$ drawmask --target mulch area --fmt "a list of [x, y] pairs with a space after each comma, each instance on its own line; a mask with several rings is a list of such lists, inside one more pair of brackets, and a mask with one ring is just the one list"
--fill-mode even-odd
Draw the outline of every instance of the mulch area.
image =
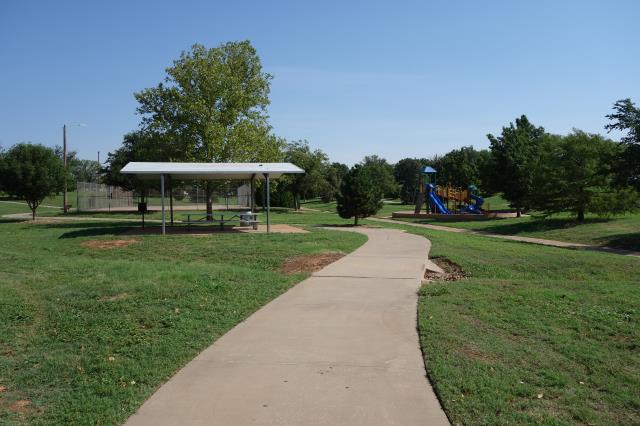
[[467, 276], [461, 266], [444, 257], [436, 257], [430, 259], [444, 271], [444, 273], [440, 273], [428, 270], [425, 270], [424, 277], [424, 281], [430, 282], [435, 281], [457, 281], [465, 278]]

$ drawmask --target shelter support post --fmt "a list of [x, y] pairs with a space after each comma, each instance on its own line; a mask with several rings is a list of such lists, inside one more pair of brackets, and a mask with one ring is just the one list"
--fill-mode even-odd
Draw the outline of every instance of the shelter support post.
[[255, 212], [255, 198], [254, 194], [255, 182], [255, 173], [251, 176], [250, 185], [250, 208], [251, 212]]
[[162, 235], [165, 235], [166, 231], [166, 227], [165, 206], [165, 178], [164, 174], [160, 174], [161, 192], [161, 201], [162, 223]]
[[269, 233], [271, 229], [270, 218], [270, 180], [269, 173], [265, 173], [264, 176], [265, 176], [266, 184], [266, 215], [267, 229], [267, 233]]

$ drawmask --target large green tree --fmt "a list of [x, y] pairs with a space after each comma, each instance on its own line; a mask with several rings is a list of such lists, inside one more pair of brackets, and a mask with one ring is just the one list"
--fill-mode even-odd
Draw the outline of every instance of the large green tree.
[[482, 173], [486, 163], [490, 161], [491, 154], [486, 150], [476, 150], [471, 146], [453, 150], [441, 157], [436, 158], [432, 163], [433, 167], [438, 171], [437, 175], [438, 181], [442, 183], [464, 188], [470, 185], [474, 185], [481, 188], [485, 186], [482, 181]]
[[503, 127], [501, 135], [497, 137], [491, 134], [486, 135], [490, 142], [490, 148], [492, 156], [493, 167], [501, 172], [493, 176], [497, 179], [492, 183], [491, 187], [501, 192], [520, 216], [522, 209], [531, 207], [534, 194], [534, 182], [536, 175], [536, 169], [541, 152], [540, 146], [542, 137], [546, 134], [544, 128], [534, 126], [524, 114], [507, 127]]
[[[0, 164], [2, 164], [3, 159], [6, 154], [4, 149], [1, 145], [0, 148]], [[2, 179], [0, 179], [0, 192], [4, 192], [3, 183]]]
[[0, 158], [0, 186], [10, 195], [26, 201], [32, 212], [32, 217], [35, 221], [37, 208], [47, 196], [62, 190], [64, 184], [65, 170], [62, 160], [58, 157], [53, 149], [38, 145], [23, 143], [14, 146]]
[[381, 209], [383, 204], [382, 200], [383, 194], [381, 186], [372, 178], [375, 174], [368, 166], [360, 164], [355, 164], [343, 179], [341, 184], [340, 193], [337, 198], [337, 211], [341, 218], [354, 218], [354, 224], [358, 226], [358, 220], [375, 214]]
[[320, 195], [323, 202], [327, 203], [335, 200], [340, 190], [341, 182], [349, 171], [349, 167], [345, 164], [337, 162], [333, 162], [325, 170], [324, 179], [325, 181], [322, 186]]
[[164, 143], [158, 141], [159, 135], [154, 135], [142, 130], [138, 130], [125, 135], [121, 146], [116, 150], [109, 153], [107, 159], [103, 173], [103, 182], [107, 184], [120, 187], [137, 192], [144, 198], [146, 189], [157, 186], [157, 183], [146, 180], [140, 180], [135, 175], [123, 174], [120, 171], [127, 163], [141, 161], [164, 161], [166, 157], [163, 151]]
[[[280, 160], [281, 154], [281, 141], [272, 135], [268, 123], [266, 110], [269, 100], [271, 75], [264, 72], [256, 51], [249, 41], [225, 43], [211, 49], [196, 43], [189, 51], [183, 53], [166, 71], [167, 75], [163, 83], [135, 94], [139, 104], [138, 111], [143, 117], [142, 126], [146, 131], [164, 136], [167, 146], [162, 149], [167, 161], [180, 160], [206, 162], [252, 162]], [[204, 186], [207, 196], [207, 214], [212, 213], [212, 195], [216, 185], [209, 182]]]
[[640, 191], [640, 108], [635, 105], [629, 98], [625, 99], [619, 100], [613, 105], [614, 113], [607, 115], [611, 122], [604, 127], [609, 131], [617, 130], [625, 133], [621, 140], [625, 148], [620, 151], [616, 164], [617, 183], [622, 186], [631, 185]]
[[[76, 190], [76, 182], [96, 182], [100, 180], [101, 174], [101, 168], [99, 163], [94, 160], [82, 159], [78, 158], [77, 151], [67, 151], [67, 165], [69, 176], [69, 180], [67, 184], [69, 191]], [[54, 148], [55, 154], [62, 160], [64, 160], [63, 147], [57, 144]]]
[[374, 183], [380, 187], [384, 197], [389, 198], [395, 198], [399, 196], [400, 188], [394, 177], [394, 167], [386, 161], [387, 160], [376, 155], [364, 156], [361, 164], [364, 166]]
[[77, 182], [99, 182], [101, 175], [101, 167], [99, 162], [95, 160], [79, 159], [73, 163], [70, 169], [70, 172], [73, 178]]
[[403, 158], [394, 165], [394, 173], [395, 181], [400, 185], [400, 199], [405, 203], [410, 204], [414, 204], [416, 200], [416, 196], [420, 189], [420, 184], [422, 181], [423, 170], [425, 166], [430, 164], [428, 160], [424, 159], [408, 158]]
[[611, 184], [614, 176], [613, 167], [620, 150], [620, 145], [597, 134], [589, 134], [579, 130], [575, 130], [567, 136], [547, 135], [543, 138], [541, 160], [537, 168], [535, 200], [536, 208], [549, 214], [567, 211], [576, 215], [578, 221], [585, 221], [585, 213], [595, 213], [600, 215], [617, 214], [636, 209], [637, 197], [633, 190], [616, 188]]
[[301, 197], [315, 197], [320, 195], [327, 184], [326, 179], [326, 171], [329, 166], [328, 161], [328, 156], [321, 150], [312, 150], [307, 141], [295, 141], [287, 144], [284, 150], [284, 160], [304, 169], [305, 174], [294, 174], [284, 177], [279, 184], [279, 190], [290, 192], [293, 196], [294, 208], [299, 211]]

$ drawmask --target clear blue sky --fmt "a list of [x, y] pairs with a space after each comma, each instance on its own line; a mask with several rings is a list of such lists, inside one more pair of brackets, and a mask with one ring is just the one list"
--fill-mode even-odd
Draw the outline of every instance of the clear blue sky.
[[524, 112], [536, 124], [556, 133], [565, 133], [575, 127], [592, 132], [602, 132], [613, 101], [629, 96], [640, 104], [640, 1], [474, 1], [334, 1], [239, 1], [163, 1], [4, 1], [0, 5], [0, 145], [6, 148], [24, 140], [52, 146], [61, 143], [62, 123], [86, 123], [89, 127], [69, 129], [69, 144], [87, 159], [119, 147], [123, 134], [138, 127], [133, 93], [160, 82], [167, 66], [195, 41], [213, 47], [225, 41], [248, 39], [256, 46], [266, 71], [273, 74], [270, 114], [275, 133], [289, 139], [308, 139], [312, 146], [326, 151], [334, 161], [353, 163], [368, 154], [378, 154], [392, 161], [408, 156], [426, 157], [466, 145], [487, 147], [486, 133], [498, 133], [503, 126]]

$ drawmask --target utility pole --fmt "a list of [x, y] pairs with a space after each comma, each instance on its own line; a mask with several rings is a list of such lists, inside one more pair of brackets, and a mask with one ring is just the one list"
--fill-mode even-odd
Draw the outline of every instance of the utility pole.
[[66, 129], [67, 127], [65, 123], [63, 126], [63, 154], [64, 176], [64, 181], [63, 204], [63, 211], [65, 214], [69, 212], [67, 207], [68, 205], [67, 198], [67, 178], [68, 174], [67, 167], [67, 144]]
[[100, 163], [100, 151], [98, 151], [97, 154], [98, 154], [97, 158], [99, 165]]

